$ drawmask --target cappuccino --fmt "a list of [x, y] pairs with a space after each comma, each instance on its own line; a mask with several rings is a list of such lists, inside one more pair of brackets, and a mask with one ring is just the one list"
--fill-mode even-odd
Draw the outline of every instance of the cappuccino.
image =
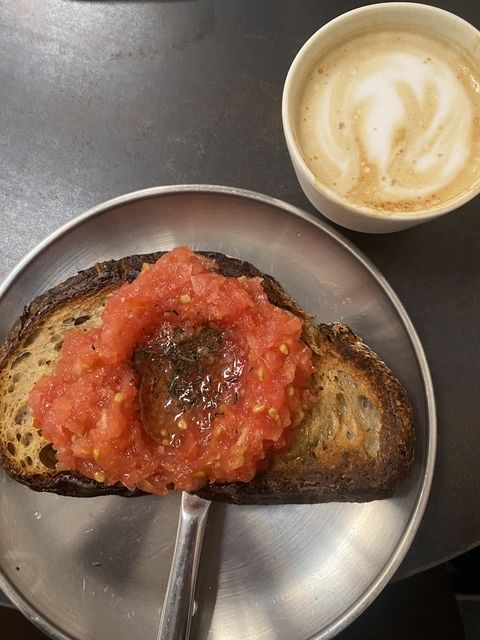
[[364, 30], [335, 45], [316, 61], [300, 93], [295, 130], [297, 143], [304, 159], [320, 184], [336, 193], [340, 199], [355, 206], [366, 207], [380, 213], [405, 213], [426, 210], [432, 211], [478, 188], [480, 180], [480, 72], [473, 59], [454, 45], [414, 28], [401, 27]]

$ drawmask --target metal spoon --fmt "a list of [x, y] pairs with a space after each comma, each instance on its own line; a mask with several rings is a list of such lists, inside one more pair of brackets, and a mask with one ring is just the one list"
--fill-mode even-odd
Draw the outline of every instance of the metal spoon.
[[174, 553], [158, 632], [157, 640], [188, 640], [190, 630], [196, 579], [208, 511], [211, 502], [183, 491]]

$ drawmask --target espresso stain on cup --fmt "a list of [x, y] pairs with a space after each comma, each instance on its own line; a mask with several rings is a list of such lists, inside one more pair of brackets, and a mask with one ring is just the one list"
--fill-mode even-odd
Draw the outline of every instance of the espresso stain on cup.
[[440, 207], [479, 187], [480, 175], [480, 71], [477, 64], [468, 54], [451, 43], [416, 29], [417, 28], [374, 28], [351, 35], [346, 41], [338, 43], [316, 61], [308, 76], [300, 96], [297, 121], [295, 125], [297, 143], [305, 160], [319, 183], [329, 188], [348, 203], [368, 207], [380, 213], [407, 213]]

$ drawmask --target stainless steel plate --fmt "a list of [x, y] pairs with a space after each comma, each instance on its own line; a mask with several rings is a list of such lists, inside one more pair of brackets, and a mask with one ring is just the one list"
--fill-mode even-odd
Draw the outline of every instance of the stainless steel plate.
[[[410, 482], [393, 499], [364, 504], [263, 507], [214, 506], [205, 540], [198, 592], [199, 613], [195, 616], [192, 637], [216, 640], [289, 640], [330, 637], [354, 619], [371, 602], [392, 575], [408, 549], [421, 518], [430, 488], [435, 448], [435, 413], [431, 382], [422, 347], [407, 314], [386, 281], [355, 248], [318, 219], [280, 201], [249, 192], [219, 187], [188, 186], [149, 189], [109, 201], [66, 225], [25, 258], [0, 290], [0, 338], [4, 336], [26, 302], [47, 288], [99, 260], [187, 245], [195, 249], [216, 250], [248, 260], [277, 278], [305, 309], [317, 314], [318, 321], [344, 320], [381, 354], [404, 383], [413, 402], [418, 435], [416, 462]], [[0, 586], [15, 603], [40, 626], [56, 638], [107, 640], [155, 639], [172, 554], [178, 510], [178, 497], [125, 499], [114, 497], [79, 499], [37, 494], [10, 480], [4, 474], [0, 476]]]

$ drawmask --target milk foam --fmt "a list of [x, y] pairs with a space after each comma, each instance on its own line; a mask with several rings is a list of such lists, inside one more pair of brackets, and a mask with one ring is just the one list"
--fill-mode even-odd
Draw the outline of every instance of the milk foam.
[[479, 176], [480, 162], [480, 143], [479, 128], [480, 102], [479, 77], [468, 60], [443, 42], [419, 33], [399, 30], [366, 33], [338, 46], [317, 64], [309, 78], [302, 99], [297, 135], [300, 148], [317, 179], [346, 199], [374, 208], [411, 211], [438, 205], [468, 189]]

